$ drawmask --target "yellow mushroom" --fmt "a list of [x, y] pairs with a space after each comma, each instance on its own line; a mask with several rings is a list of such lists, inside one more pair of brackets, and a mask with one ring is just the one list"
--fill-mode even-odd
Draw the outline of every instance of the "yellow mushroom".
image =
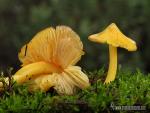
[[99, 33], [91, 35], [88, 39], [91, 41], [99, 43], [105, 43], [109, 44], [109, 51], [110, 57], [109, 55], [110, 60], [108, 72], [105, 82], [105, 83], [109, 83], [109, 82], [114, 80], [116, 75], [117, 65], [117, 47], [119, 47], [127, 49], [129, 51], [136, 51], [137, 49], [136, 42], [132, 40], [128, 37], [123, 34], [116, 25], [117, 24], [113, 23], [111, 24], [103, 31]]
[[[47, 91], [50, 87], [54, 87], [59, 94], [69, 94], [69, 95], [74, 93], [77, 87], [82, 89], [87, 88], [90, 84], [87, 75], [82, 72], [80, 67], [78, 66], [73, 66], [82, 58], [80, 57], [84, 54], [83, 49], [83, 45], [78, 35], [70, 28], [66, 26], [57, 26], [55, 30], [53, 27], [51, 27], [47, 28], [36, 34], [30, 42], [22, 47], [21, 51], [18, 55], [19, 59], [22, 63], [22, 68], [16, 72], [13, 76], [13, 78], [17, 83], [22, 84], [31, 80], [33, 82], [29, 85], [30, 90], [34, 90], [39, 89], [43, 91]], [[4, 80], [8, 83], [8, 77]], [[1, 84], [0, 82], [0, 86], [3, 86], [2, 82]]]

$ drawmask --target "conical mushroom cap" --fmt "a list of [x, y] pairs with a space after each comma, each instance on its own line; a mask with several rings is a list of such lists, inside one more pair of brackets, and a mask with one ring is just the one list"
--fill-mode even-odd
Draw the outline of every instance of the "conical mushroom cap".
[[129, 51], [136, 51], [137, 48], [136, 43], [136, 42], [132, 40], [128, 37], [123, 34], [116, 25], [117, 24], [113, 23], [111, 24], [103, 31], [99, 33], [89, 36], [89, 40], [93, 41], [94, 42], [102, 43], [106, 43], [111, 45], [115, 47], [119, 47], [127, 49]]

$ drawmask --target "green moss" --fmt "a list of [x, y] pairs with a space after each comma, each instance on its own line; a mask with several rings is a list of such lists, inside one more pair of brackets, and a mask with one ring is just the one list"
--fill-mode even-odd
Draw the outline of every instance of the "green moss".
[[[28, 92], [27, 88], [27, 84], [20, 86], [19, 87], [16, 83], [12, 86], [12, 90], [10, 92], [7, 87], [0, 98], [0, 113], [7, 113], [11, 112], [16, 113], [70, 113], [79, 112], [88, 113], [109, 112], [113, 112], [112, 108], [110, 107], [112, 104], [116, 106], [146, 106], [146, 110], [142, 112], [148, 112], [148, 108], [150, 108], [150, 75], [146, 75], [142, 74], [138, 69], [136, 72], [124, 71], [120, 70], [118, 73], [116, 80], [107, 85], [102, 84], [105, 77], [104, 70], [105, 69], [101, 69], [101, 70], [93, 72], [88, 73], [89, 76], [91, 81], [91, 87], [85, 90], [79, 90], [78, 93], [72, 96], [59, 96], [56, 92], [52, 91], [46, 92], [48, 93], [43, 93], [39, 91], [32, 93]], [[119, 110], [116, 112], [130, 112], [128, 111], [119, 111]], [[138, 112], [136, 113], [140, 112], [142, 111], [136, 111]]]

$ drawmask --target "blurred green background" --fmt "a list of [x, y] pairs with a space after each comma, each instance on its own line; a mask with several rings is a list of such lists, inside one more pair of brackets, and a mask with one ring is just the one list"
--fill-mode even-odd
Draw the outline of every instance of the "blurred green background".
[[123, 49], [119, 49], [119, 64], [122, 64], [118, 67], [129, 68], [134, 70], [139, 68], [145, 72], [150, 72], [150, 25], [150, 0], [73, 0], [25, 0], [0, 0], [0, 65], [1, 69], [5, 69], [11, 66], [17, 69], [20, 64], [17, 55], [21, 47], [26, 43], [31, 40], [34, 35], [41, 30], [49, 26], [64, 25], [70, 26], [73, 30], [77, 32], [81, 38], [84, 44], [84, 49], [86, 53], [82, 58], [79, 63], [83, 68], [83, 69], [92, 71], [93, 70], [98, 69], [104, 66], [107, 69], [109, 61], [108, 52], [108, 46], [104, 44], [98, 44], [88, 41], [87, 37], [91, 34], [96, 33], [101, 31], [112, 22], [115, 22], [118, 26], [123, 32], [125, 34], [133, 39], [137, 42], [138, 48], [138, 52], [129, 52]]

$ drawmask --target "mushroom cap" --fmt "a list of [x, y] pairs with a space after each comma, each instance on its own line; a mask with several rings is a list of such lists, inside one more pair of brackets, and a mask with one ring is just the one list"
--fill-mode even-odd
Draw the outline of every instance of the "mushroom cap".
[[64, 69], [68, 66], [71, 65], [75, 65], [80, 59], [83, 54], [84, 54], [83, 49], [83, 45], [81, 41], [79, 36], [69, 27], [65, 26], [57, 26], [56, 28], [50, 27], [43, 30], [36, 34], [31, 41], [27, 44], [23, 46], [19, 54], [18, 53], [19, 59], [22, 63], [22, 66], [28, 65], [28, 64], [37, 62], [42, 61], [44, 61], [53, 64], [58, 66], [56, 67], [60, 67]]
[[105, 29], [103, 29], [105, 30], [101, 32], [96, 34], [90, 35], [88, 39], [91, 41], [101, 43], [106, 43], [111, 45], [115, 47], [121, 47], [127, 49], [129, 51], [136, 51], [137, 49], [136, 42], [131, 39], [123, 34], [116, 25], [117, 24], [113, 23], [111, 24]]

